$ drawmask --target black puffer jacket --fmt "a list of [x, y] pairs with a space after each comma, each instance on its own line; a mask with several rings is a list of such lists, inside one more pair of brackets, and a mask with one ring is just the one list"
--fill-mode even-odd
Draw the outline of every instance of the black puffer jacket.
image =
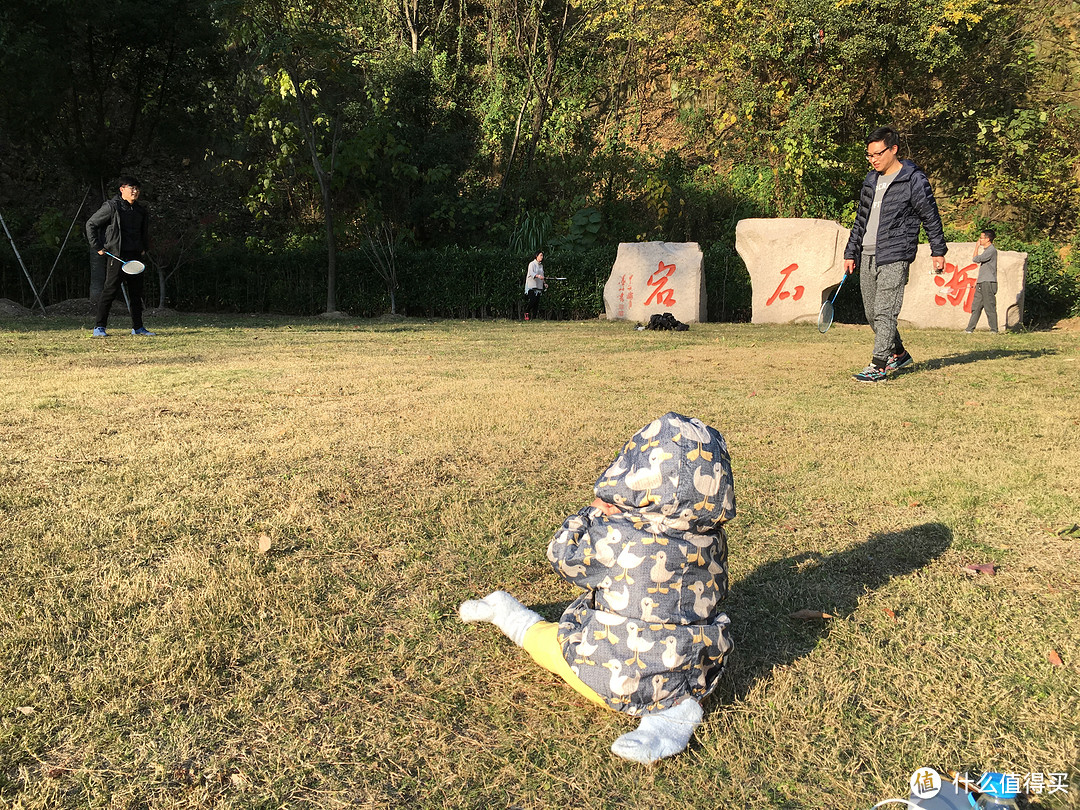
[[[882, 203], [876, 245], [876, 261], [878, 265], [901, 261], [912, 262], [916, 256], [920, 224], [926, 229], [932, 256], [943, 256], [948, 252], [941, 221], [931, 187], [925, 173], [912, 161], [902, 160], [900, 172], [886, 191]], [[858, 212], [844, 254], [845, 259], [858, 261], [879, 175], [875, 169], [867, 174], [861, 189]]]

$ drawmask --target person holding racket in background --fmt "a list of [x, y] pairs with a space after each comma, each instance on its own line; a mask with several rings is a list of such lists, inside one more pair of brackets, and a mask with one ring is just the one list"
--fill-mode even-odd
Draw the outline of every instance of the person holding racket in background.
[[142, 316], [143, 278], [141, 271], [134, 273], [121, 271], [127, 261], [141, 258], [149, 248], [149, 209], [139, 201], [140, 185], [138, 180], [130, 176], [122, 176], [119, 180], [119, 194], [108, 200], [86, 222], [86, 234], [91, 247], [98, 255], [107, 256], [106, 277], [98, 307], [93, 337], [107, 337], [106, 329], [111, 307], [122, 283], [126, 288], [132, 323], [132, 335], [155, 336], [144, 327]]
[[925, 228], [930, 245], [934, 272], [939, 273], [944, 270], [947, 247], [935, 198], [926, 175], [913, 161], [898, 159], [899, 136], [892, 128], [882, 127], [868, 133], [866, 157], [872, 166], [861, 187], [858, 210], [845, 251], [844, 274], [851, 274], [858, 263], [865, 315], [874, 333], [874, 347], [871, 363], [853, 378], [860, 381], [883, 382], [887, 374], [912, 365], [914, 361], [904, 347], [898, 332], [897, 323], [909, 274], [909, 266], [916, 256], [920, 226]]
[[547, 286], [544, 274], [543, 263], [544, 254], [541, 250], [536, 255], [533, 261], [529, 264], [525, 283], [526, 305], [526, 311], [525, 320], [536, 319], [538, 314], [539, 300], [541, 295]]

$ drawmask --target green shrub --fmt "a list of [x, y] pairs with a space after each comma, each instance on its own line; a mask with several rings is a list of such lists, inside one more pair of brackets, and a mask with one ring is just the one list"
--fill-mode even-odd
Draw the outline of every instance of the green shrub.
[[1033, 244], [1009, 244], [1009, 240], [998, 239], [999, 249], [1024, 251], [1028, 253], [1027, 270], [1024, 304], [1024, 324], [1030, 326], [1041, 325], [1076, 313], [1080, 299], [1080, 284], [1075, 267], [1065, 265], [1057, 246], [1048, 240]]

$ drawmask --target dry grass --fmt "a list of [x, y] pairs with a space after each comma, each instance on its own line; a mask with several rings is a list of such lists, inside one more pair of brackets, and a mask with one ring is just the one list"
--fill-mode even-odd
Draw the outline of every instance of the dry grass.
[[[868, 330], [704, 325], [682, 334], [644, 333], [610, 323], [335, 322], [182, 316], [153, 323], [161, 338], [92, 340], [75, 321], [7, 320], [0, 335], [0, 553], [0, 806], [23, 808], [354, 807], [539, 808], [856, 808], [905, 794], [907, 777], [918, 765], [1070, 774], [1071, 795], [1041, 796], [1043, 807], [1080, 806], [1077, 717], [1080, 710], [1080, 538], [1056, 532], [1080, 520], [1080, 333], [967, 336], [929, 330], [908, 336], [918, 367], [879, 387], [849, 380], [870, 352]], [[458, 601], [502, 586], [553, 618], [574, 594], [547, 569], [544, 546], [565, 515], [590, 499], [594, 477], [633, 430], [667, 409], [698, 416], [723, 430], [731, 446], [740, 514], [730, 530], [736, 656], [688, 753], [648, 769], [615, 760], [607, 747], [630, 723], [579, 700], [490, 627], [461, 626], [454, 614]], [[797, 622], [787, 614], [804, 607], [836, 614], [829, 622]], [[964, 575], [967, 563], [995, 563], [996, 577]]]

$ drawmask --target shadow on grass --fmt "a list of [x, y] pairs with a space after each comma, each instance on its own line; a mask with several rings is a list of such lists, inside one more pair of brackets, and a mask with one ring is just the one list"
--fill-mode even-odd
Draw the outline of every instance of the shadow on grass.
[[1050, 355], [1054, 355], [1059, 352], [1053, 348], [1030, 350], [1025, 349], [1017, 350], [1001, 348], [975, 351], [969, 351], [946, 357], [927, 360], [906, 371], [912, 371], [936, 369], [968, 364], [986, 360], [1008, 358], [1020, 360], [1031, 360]]
[[731, 619], [735, 646], [730, 668], [713, 699], [726, 703], [744, 698], [758, 678], [766, 677], [775, 667], [788, 665], [812, 651], [829, 632], [829, 621], [792, 619], [789, 614], [804, 609], [826, 612], [841, 620], [854, 613], [862, 596], [888, 583], [891, 579], [909, 574], [927, 565], [944, 552], [952, 542], [952, 531], [942, 523], [927, 523], [897, 532], [872, 535], [866, 542], [848, 550], [829, 555], [806, 552], [762, 565], [745, 578], [733, 583], [723, 608]]
[[[829, 555], [809, 551], [759, 566], [750, 575], [733, 583], [721, 608], [731, 618], [734, 647], [728, 670], [710, 701], [728, 703], [744, 698], [757, 680], [813, 651], [830, 630], [830, 621], [843, 620], [855, 612], [860, 598], [894, 579], [925, 567], [950, 547], [953, 532], [943, 523], [927, 523], [896, 532], [876, 534], [856, 547]], [[562, 602], [528, 605], [549, 621], [558, 621], [568, 603]], [[832, 620], [791, 619], [790, 614], [802, 609], [818, 610], [836, 617]]]

